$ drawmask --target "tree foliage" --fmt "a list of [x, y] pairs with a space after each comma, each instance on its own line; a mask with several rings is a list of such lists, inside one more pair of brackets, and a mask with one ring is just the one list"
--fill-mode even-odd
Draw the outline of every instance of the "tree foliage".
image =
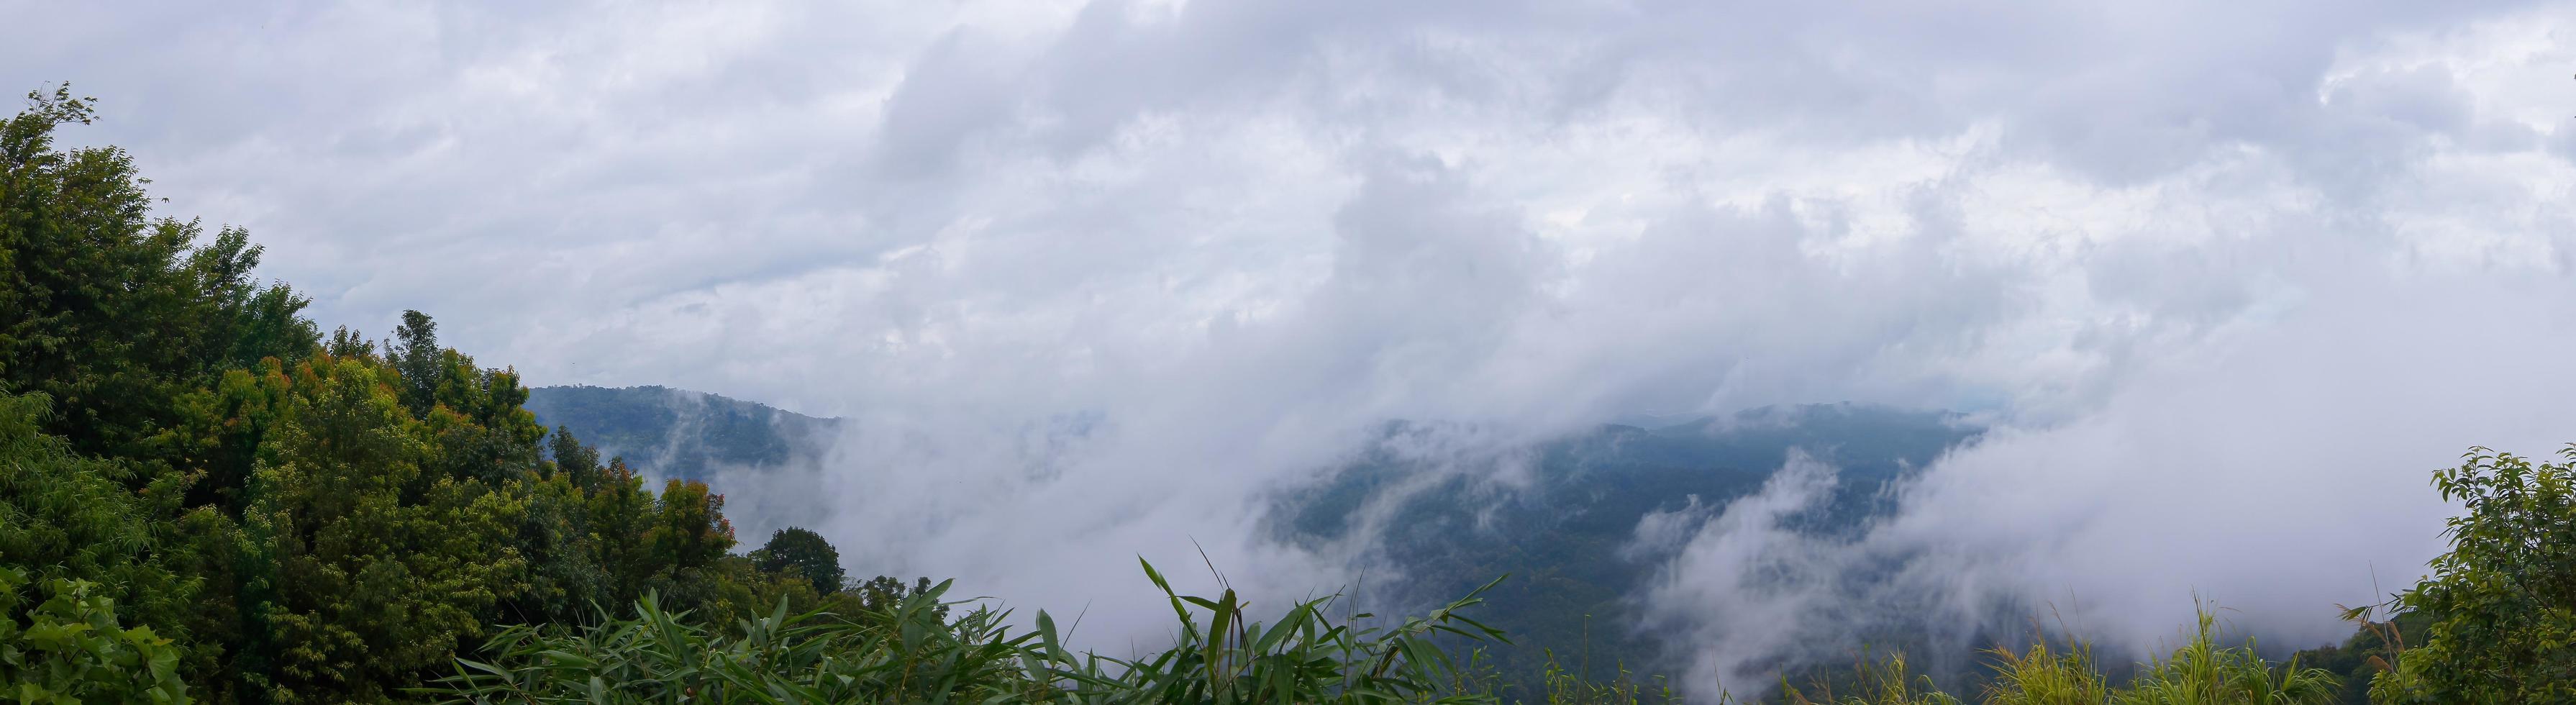
[[866, 703], [893, 702], [1135, 703], [1285, 703], [1497, 702], [1496, 693], [1459, 690], [1463, 680], [1442, 636], [1474, 642], [1501, 637], [1462, 614], [1480, 601], [1472, 595], [1425, 615], [1384, 627], [1334, 619], [1331, 596], [1294, 604], [1271, 622], [1254, 621], [1231, 589], [1214, 598], [1177, 595], [1149, 564], [1147, 576], [1165, 592], [1181, 628], [1174, 645], [1127, 661], [1068, 650], [1051, 616], [1037, 614], [1033, 630], [1013, 631], [1004, 612], [980, 606], [951, 621], [940, 617], [950, 605], [945, 582], [856, 614], [792, 613], [783, 604], [730, 632], [712, 629], [647, 597], [636, 605], [635, 616], [575, 629], [516, 627], [506, 630], [486, 650], [492, 659], [460, 661], [457, 673], [427, 690], [458, 703]]
[[307, 301], [282, 284], [264, 286], [249, 276], [263, 253], [238, 229], [221, 229], [205, 247], [190, 247], [205, 236], [198, 223], [151, 216], [149, 199], [130, 156], [114, 146], [60, 150], [53, 147], [56, 127], [94, 120], [92, 100], [72, 97], [67, 86], [27, 95], [31, 106], [0, 125], [0, 388], [47, 394], [58, 412], [46, 427], [84, 453], [156, 459], [167, 449], [155, 437], [175, 424], [169, 400], [227, 368], [270, 356], [292, 358], [311, 349], [311, 324], [296, 316]]
[[46, 598], [25, 613], [25, 622], [17, 620], [24, 602], [18, 595], [29, 579], [17, 570], [0, 566], [0, 614], [10, 618], [0, 618], [0, 697], [20, 703], [78, 704], [105, 702], [183, 704], [192, 701], [178, 673], [182, 650], [148, 626], [126, 627], [116, 613], [116, 599], [101, 593], [96, 583], [60, 578], [45, 581]]
[[[383, 342], [341, 329], [324, 338], [293, 289], [254, 278], [263, 253], [243, 231], [157, 217], [129, 156], [114, 148], [56, 149], [55, 130], [94, 119], [92, 102], [60, 88], [30, 95], [30, 107], [0, 125], [0, 560], [14, 577], [0, 593], [17, 634], [51, 634], [28, 620], [77, 620], [142, 660], [92, 650], [151, 687], [223, 702], [371, 702], [406, 699], [404, 691], [478, 646], [494, 625], [579, 620], [590, 609], [659, 590], [671, 604], [726, 614], [777, 596], [812, 605], [821, 599], [802, 581], [772, 580], [735, 555], [722, 497], [701, 484], [672, 483], [656, 494], [624, 466], [537, 425], [515, 371], [486, 368], [439, 341], [433, 318], [408, 310]], [[146, 697], [142, 692], [47, 689], [60, 697], [107, 702]]]
[[461, 640], [479, 637], [495, 603], [523, 588], [525, 560], [511, 541], [527, 503], [504, 487], [430, 471], [438, 449], [433, 425], [411, 418], [393, 392], [400, 380], [393, 370], [364, 360], [323, 356], [301, 364], [287, 379], [287, 405], [271, 457], [253, 477], [245, 523], [248, 555], [267, 568], [258, 615], [279, 641], [272, 684], [283, 694], [330, 693], [375, 700], [445, 664]]
[[777, 530], [765, 545], [751, 556], [761, 570], [768, 573], [781, 573], [792, 569], [811, 583], [818, 590], [825, 593], [839, 592], [843, 588], [844, 572], [838, 551], [818, 533], [799, 527]]
[[2404, 609], [2430, 617], [2425, 644], [2402, 652], [2395, 669], [2380, 674], [2372, 686], [2373, 700], [2385, 703], [2576, 703], [2576, 445], [2561, 452], [2564, 463], [2539, 462], [2483, 448], [2471, 449], [2460, 466], [2436, 472], [2432, 483], [2446, 500], [2462, 503], [2463, 513], [2446, 522], [2452, 549], [2430, 562], [2432, 573], [2396, 600]]
[[[929, 577], [920, 577], [908, 587], [899, 579], [889, 576], [879, 575], [851, 589], [852, 594], [856, 597], [864, 610], [881, 611], [904, 601], [929, 593], [934, 587]], [[946, 608], [940, 606], [939, 610], [944, 617]]]
[[177, 494], [167, 481], [144, 493], [129, 492], [118, 480], [132, 474], [117, 463], [75, 456], [64, 439], [40, 433], [39, 423], [49, 407], [42, 394], [0, 395], [0, 554], [19, 571], [8, 598], [29, 603], [42, 598], [27, 592], [60, 580], [84, 581], [102, 598], [122, 602], [128, 615], [165, 625], [176, 624], [192, 607], [200, 581], [174, 571], [164, 555], [167, 545], [175, 542], [168, 519], [178, 510], [167, 499]]

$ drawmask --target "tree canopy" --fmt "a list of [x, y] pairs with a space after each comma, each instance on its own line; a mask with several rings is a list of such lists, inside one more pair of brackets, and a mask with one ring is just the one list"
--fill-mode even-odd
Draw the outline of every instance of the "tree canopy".
[[[288, 286], [255, 278], [263, 252], [244, 231], [158, 217], [130, 156], [113, 147], [58, 149], [55, 131], [94, 120], [93, 102], [62, 87], [29, 95], [30, 106], [0, 125], [0, 560], [1, 650], [66, 628], [95, 631], [89, 662], [45, 662], [15, 650], [4, 668], [54, 668], [9, 677], [72, 700], [162, 699], [182, 691], [221, 702], [375, 702], [408, 699], [407, 690], [449, 671], [498, 625], [572, 623], [655, 592], [677, 608], [748, 614], [754, 604], [792, 596], [810, 608], [820, 600], [803, 582], [774, 580], [737, 554], [722, 495], [691, 481], [648, 488], [645, 480], [566, 434], [551, 437], [524, 407], [528, 394], [513, 370], [487, 368], [440, 341], [432, 317], [408, 310], [380, 342], [341, 327], [326, 337], [301, 313], [308, 301]], [[134, 690], [84, 690], [79, 674], [106, 664], [153, 674]], [[0, 698], [39, 692], [0, 689]]]
[[812, 583], [817, 590], [827, 593], [838, 592], [843, 588], [844, 572], [838, 551], [818, 533], [799, 527], [790, 527], [776, 531], [765, 545], [752, 555], [754, 560], [763, 572], [776, 573], [793, 570]]
[[2460, 466], [2436, 472], [2433, 484], [2445, 499], [2462, 503], [2464, 513], [2446, 522], [2451, 549], [2431, 562], [2432, 574], [2397, 598], [2397, 606], [2428, 619], [2424, 644], [2398, 654], [2398, 669], [2381, 673], [2373, 685], [2373, 698], [2384, 703], [2576, 703], [2576, 445], [2560, 452], [2565, 462], [2548, 463], [2483, 448], [2471, 449]]

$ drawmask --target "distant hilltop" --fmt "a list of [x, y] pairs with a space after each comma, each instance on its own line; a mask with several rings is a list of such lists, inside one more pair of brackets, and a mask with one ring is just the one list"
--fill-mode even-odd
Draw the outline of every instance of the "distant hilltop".
[[551, 386], [533, 388], [526, 405], [547, 428], [563, 427], [607, 456], [623, 457], [630, 466], [652, 477], [710, 480], [730, 469], [766, 469], [821, 457], [841, 424], [841, 419], [808, 416], [722, 395], [656, 386], [621, 387]]

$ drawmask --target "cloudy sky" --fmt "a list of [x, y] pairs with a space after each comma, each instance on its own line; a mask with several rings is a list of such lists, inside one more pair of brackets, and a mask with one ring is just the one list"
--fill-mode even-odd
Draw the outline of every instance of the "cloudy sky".
[[[20, 28], [0, 48], [0, 87], [64, 81], [102, 100], [102, 120], [67, 139], [129, 148], [173, 215], [245, 227], [271, 249], [264, 273], [311, 293], [319, 322], [382, 332], [408, 307], [436, 315], [449, 343], [539, 383], [670, 384], [858, 419], [862, 429], [812, 481], [844, 508], [831, 529], [863, 559], [962, 576], [1052, 607], [1134, 591], [1120, 557], [1188, 551], [1191, 538], [1287, 590], [1336, 576], [1333, 560], [1264, 546], [1245, 525], [1244, 498], [1341, 453], [1367, 424], [1390, 418], [1457, 420], [1503, 444], [1631, 414], [1711, 413], [1770, 403], [1849, 400], [1979, 411], [2007, 427], [1994, 441], [1942, 462], [1863, 550], [1942, 553], [1919, 572], [1965, 604], [1992, 590], [2154, 604], [2097, 626], [2134, 637], [2178, 623], [2196, 590], [2270, 615], [2302, 639], [2333, 632], [2328, 602], [2367, 600], [2370, 576], [2408, 580], [2440, 542], [2426, 474], [2474, 443], [2538, 454], [2576, 436], [2565, 350], [2576, 341], [2576, 129], [2576, 5], [2466, 2], [2067, 3], [1302, 2], [405, 4], [4, 3]], [[1714, 531], [1683, 551], [1651, 600], [1672, 622], [1728, 634], [1705, 605], [1771, 599], [1727, 588], [1760, 533]]]

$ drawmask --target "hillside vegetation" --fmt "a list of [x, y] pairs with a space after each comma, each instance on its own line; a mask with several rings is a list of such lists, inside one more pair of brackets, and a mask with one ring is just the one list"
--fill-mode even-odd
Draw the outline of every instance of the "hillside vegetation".
[[[1953, 413], [1910, 411], [1848, 403], [1763, 408], [1647, 428], [1619, 424], [1485, 457], [1417, 457], [1403, 449], [1440, 428], [1396, 423], [1356, 456], [1270, 499], [1271, 538], [1320, 550], [1357, 535], [1370, 538], [1363, 560], [1377, 566], [1351, 603], [1378, 612], [1434, 608], [1503, 574], [1513, 577], [1483, 594], [1482, 621], [1513, 633], [1517, 648], [1491, 653], [1493, 669], [1514, 681], [1544, 678], [1550, 651], [1569, 655], [1558, 667], [1585, 678], [1615, 678], [1622, 667], [1647, 670], [1671, 657], [1657, 638], [1626, 627], [1637, 622], [1628, 597], [1642, 588], [1658, 556], [1629, 551], [1638, 523], [1650, 514], [1710, 508], [1755, 491], [1795, 453], [1813, 453], [1839, 468], [1837, 492], [1829, 511], [1804, 521], [1808, 530], [1826, 532], [1856, 528], [1890, 506], [1883, 488], [1982, 430]], [[539, 420], [614, 452], [647, 476], [700, 479], [719, 491], [777, 480], [766, 472], [783, 465], [822, 463], [825, 434], [836, 423], [713, 394], [663, 388], [538, 387], [527, 404]]]
[[[384, 337], [315, 325], [298, 290], [254, 277], [263, 253], [243, 231], [157, 216], [130, 157], [116, 147], [60, 148], [57, 131], [92, 120], [90, 102], [62, 90], [30, 94], [30, 107], [0, 125], [0, 699], [32, 703], [216, 702], [733, 703], [1021, 702], [1090, 703], [1630, 702], [1670, 698], [1666, 683], [1714, 698], [1717, 684], [1570, 671], [1541, 655], [1531, 678], [1495, 664], [1529, 657], [1478, 610], [1513, 593], [1486, 578], [1408, 619], [1357, 614], [1339, 597], [1253, 610], [1234, 591], [1180, 596], [1152, 565], [1137, 565], [1139, 589], [1159, 590], [1173, 609], [1171, 646], [1126, 661], [1071, 650], [1054, 615], [1009, 615], [985, 603], [954, 601], [946, 582], [842, 576], [836, 551], [812, 532], [780, 530], [755, 550], [735, 537], [722, 495], [688, 478], [651, 485], [631, 465], [564, 430], [542, 427], [517, 374], [441, 344], [433, 318], [407, 311]], [[2480, 450], [2434, 476], [2436, 490], [2465, 509], [2447, 528], [2454, 543], [2422, 583], [2352, 616], [2375, 637], [2338, 656], [2368, 669], [2368, 698], [2378, 703], [2547, 703], [2576, 701], [2576, 496], [2569, 466]], [[1851, 675], [1778, 692], [1783, 701], [1861, 703], [2319, 703], [2345, 696], [2335, 671], [2264, 660], [2204, 618], [2184, 645], [2114, 684], [2082, 646], [1995, 651], [1990, 685], [1958, 697], [1928, 690], [1900, 655], [1864, 659]], [[1326, 540], [1350, 521], [1338, 487], [1375, 481], [1363, 466], [1316, 487], [1280, 532]], [[1685, 491], [1700, 475], [1655, 473], [1653, 430], [1611, 429], [1603, 438], [1644, 451], [1629, 482], [1672, 483], [1637, 496]], [[1574, 462], [1527, 511], [1536, 518], [1603, 497], [1580, 491], [1600, 476]], [[1437, 576], [1478, 572], [1502, 561], [1470, 554]], [[1435, 528], [1449, 510], [1431, 494], [1416, 512]], [[1531, 580], [1615, 581], [1617, 577], [1572, 573]]]
[[525, 404], [541, 425], [568, 430], [602, 452], [622, 459], [648, 476], [715, 482], [726, 469], [759, 471], [797, 462], [818, 462], [839, 428], [839, 420], [807, 416], [713, 394], [651, 386], [612, 388], [585, 386], [533, 387]]

